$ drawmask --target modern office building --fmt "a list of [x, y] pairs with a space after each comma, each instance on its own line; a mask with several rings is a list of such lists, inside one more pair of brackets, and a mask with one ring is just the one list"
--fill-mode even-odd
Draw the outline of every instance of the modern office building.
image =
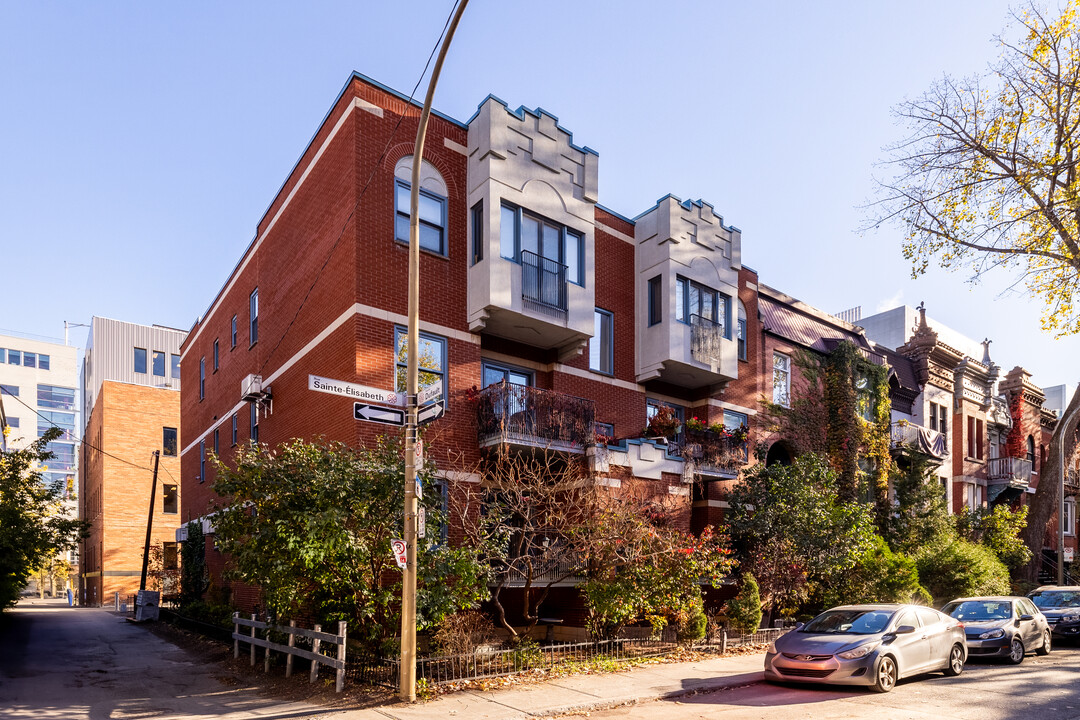
[[179, 557], [174, 535], [180, 523], [180, 467], [178, 457], [180, 438], [180, 347], [186, 332], [160, 326], [145, 326], [94, 316], [88, 336], [81, 377], [86, 419], [80, 464], [79, 494], [82, 517], [91, 523], [90, 535], [82, 544], [83, 569], [80, 579], [80, 599], [89, 606], [112, 602], [117, 592], [125, 599], [139, 589], [146, 532], [154, 479], [154, 451], [160, 452], [152, 519], [152, 544], [162, 546], [162, 569], [177, 569]]

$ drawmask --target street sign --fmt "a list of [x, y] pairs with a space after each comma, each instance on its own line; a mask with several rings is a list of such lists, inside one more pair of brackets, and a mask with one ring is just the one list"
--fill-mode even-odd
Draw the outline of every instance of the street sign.
[[424, 506], [419, 506], [418, 513], [417, 533], [419, 538], [425, 538], [426, 534], [426, 514]]
[[437, 402], [418, 409], [417, 420], [418, 425], [430, 422], [442, 416], [445, 409], [445, 403], [442, 399]]
[[421, 405], [441, 397], [442, 393], [442, 382], [439, 381], [420, 390], [417, 394], [417, 404]]
[[423, 492], [421, 480], [417, 477], [415, 484], [415, 494], [418, 501], [421, 501], [423, 498]]
[[355, 400], [360, 400], [388, 405], [405, 406], [406, 402], [406, 394], [347, 382], [313, 375], [309, 375], [309, 390], [349, 397]]
[[402, 569], [405, 569], [407, 565], [407, 547], [405, 541], [398, 539], [391, 539], [391, 546], [394, 556], [396, 564]]
[[414, 467], [418, 468], [422, 468], [423, 464], [423, 440], [418, 437], [414, 444]]
[[1074, 561], [1075, 552], [1074, 548], [1068, 547], [1064, 547], [1064, 562], [1070, 562], [1070, 563]]
[[397, 426], [403, 426], [405, 423], [405, 411], [389, 407], [359, 403], [354, 403], [354, 419], [380, 423]]

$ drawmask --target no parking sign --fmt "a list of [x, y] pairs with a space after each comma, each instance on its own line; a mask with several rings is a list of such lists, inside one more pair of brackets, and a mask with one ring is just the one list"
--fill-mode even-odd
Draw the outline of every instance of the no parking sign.
[[405, 569], [407, 566], [407, 546], [404, 540], [396, 539], [392, 539], [391, 542], [392, 551], [396, 562], [400, 569]]

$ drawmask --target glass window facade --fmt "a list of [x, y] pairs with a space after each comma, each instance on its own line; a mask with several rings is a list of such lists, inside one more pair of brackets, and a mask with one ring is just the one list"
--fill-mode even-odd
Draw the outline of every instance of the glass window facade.
[[37, 404], [39, 408], [74, 411], [75, 409], [75, 398], [76, 390], [72, 388], [39, 384], [37, 387]]
[[46, 431], [53, 427], [57, 427], [64, 432], [60, 440], [73, 441], [75, 438], [75, 414], [72, 412], [62, 412], [46, 410], [38, 410], [38, 437], [42, 437]]

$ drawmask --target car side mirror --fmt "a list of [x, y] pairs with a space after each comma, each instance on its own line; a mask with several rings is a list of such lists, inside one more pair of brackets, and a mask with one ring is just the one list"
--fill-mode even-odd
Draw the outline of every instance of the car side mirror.
[[894, 630], [892, 634], [898, 635], [905, 634], [910, 634], [915, 632], [915, 627], [910, 625], [901, 625]]
[[797, 630], [801, 629], [801, 628], [806, 624], [802, 622], [798, 622], [794, 625], [794, 629]]
[[1034, 619], [1034, 616], [1030, 614], [1023, 614], [1019, 616], [1019, 620], [1022, 621], [1030, 621]]

